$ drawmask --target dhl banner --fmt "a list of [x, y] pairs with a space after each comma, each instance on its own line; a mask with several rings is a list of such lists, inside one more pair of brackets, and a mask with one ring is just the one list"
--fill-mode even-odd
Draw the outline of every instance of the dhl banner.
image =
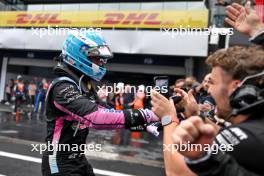
[[5, 11], [0, 12], [0, 27], [83, 27], [116, 28], [177, 28], [181, 27], [198, 28], [206, 28], [208, 23], [208, 10], [178, 10], [154, 11], [150, 11]]

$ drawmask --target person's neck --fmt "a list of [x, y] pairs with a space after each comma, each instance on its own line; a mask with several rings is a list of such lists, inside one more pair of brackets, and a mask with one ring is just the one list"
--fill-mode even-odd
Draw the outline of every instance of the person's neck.
[[238, 124], [242, 122], [247, 120], [249, 117], [248, 115], [239, 115], [235, 117], [230, 119], [230, 122], [233, 124]]

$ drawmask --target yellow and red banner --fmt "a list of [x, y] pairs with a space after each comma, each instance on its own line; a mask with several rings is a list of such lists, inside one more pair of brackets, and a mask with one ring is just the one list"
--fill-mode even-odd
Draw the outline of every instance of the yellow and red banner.
[[154, 11], [150, 10], [144, 11], [4, 11], [0, 12], [0, 27], [76, 27], [121, 28], [177, 28], [181, 27], [198, 28], [206, 28], [208, 24], [208, 10], [165, 10], [167, 11], [157, 10]]

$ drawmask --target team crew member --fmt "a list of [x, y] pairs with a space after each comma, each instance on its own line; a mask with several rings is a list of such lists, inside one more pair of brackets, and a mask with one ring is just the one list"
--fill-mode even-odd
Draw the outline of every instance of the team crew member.
[[[207, 58], [207, 62], [212, 68], [210, 80], [209, 92], [216, 101], [217, 109], [217, 116], [231, 123], [231, 125], [224, 127], [220, 130], [210, 123], [206, 123], [200, 116], [193, 116], [176, 125], [172, 133], [173, 145], [178, 146], [185, 144], [190, 146], [187, 150], [178, 150], [185, 158], [185, 160], [191, 170], [198, 175], [211, 176], [231, 176], [236, 175], [243, 176], [264, 175], [263, 167], [264, 155], [264, 118], [263, 114], [264, 100], [264, 51], [259, 47], [229, 47], [231, 48], [219, 50]], [[169, 117], [177, 117], [174, 106], [170, 104], [166, 98], [157, 93], [154, 93], [152, 101], [154, 111], [163, 121]], [[166, 163], [172, 164], [169, 159]], [[177, 163], [174, 163], [174, 167], [177, 167]]]

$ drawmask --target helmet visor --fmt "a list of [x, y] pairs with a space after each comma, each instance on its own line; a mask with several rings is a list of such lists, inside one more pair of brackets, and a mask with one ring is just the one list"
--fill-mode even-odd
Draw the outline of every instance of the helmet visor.
[[82, 49], [87, 57], [90, 58], [96, 58], [100, 57], [98, 58], [110, 59], [114, 56], [113, 55], [108, 46], [101, 46], [88, 48], [84, 46], [83, 48], [82, 46]]

